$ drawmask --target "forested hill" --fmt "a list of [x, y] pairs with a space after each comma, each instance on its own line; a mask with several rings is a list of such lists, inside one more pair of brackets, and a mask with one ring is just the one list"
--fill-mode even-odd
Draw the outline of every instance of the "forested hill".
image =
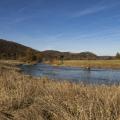
[[42, 52], [46, 59], [54, 58], [55, 59], [59, 59], [61, 55], [62, 56], [63, 56], [65, 60], [79, 60], [92, 59], [98, 59], [98, 56], [93, 53], [89, 52], [74, 53], [68, 52], [63, 52], [51, 50], [47, 50]]
[[27, 47], [25, 46], [14, 42], [1, 39], [0, 40], [0, 59], [26, 59], [27, 58], [28, 59], [28, 57], [32, 57], [34, 58], [29, 58], [29, 59], [33, 60], [31, 59], [35, 59], [36, 56], [34, 55], [41, 53], [39, 52], [38, 51], [33, 49], [29, 47]]

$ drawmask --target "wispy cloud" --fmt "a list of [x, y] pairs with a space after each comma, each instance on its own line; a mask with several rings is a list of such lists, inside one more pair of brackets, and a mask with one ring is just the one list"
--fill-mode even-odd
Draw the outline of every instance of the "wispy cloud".
[[72, 17], [79, 17], [91, 14], [96, 13], [97, 13], [106, 9], [107, 8], [109, 8], [105, 6], [101, 6], [99, 7], [94, 7], [85, 9], [81, 11], [79, 11], [73, 14]]
[[18, 9], [17, 12], [17, 13], [21, 13], [25, 11], [27, 8], [26, 6], [23, 7]]
[[28, 16], [24, 17], [19, 17], [13, 18], [15, 19], [8, 23], [11, 24], [16, 24], [21, 23], [30, 19], [31, 18], [33, 17], [31, 16]]
[[[34, 16], [35, 13], [28, 14], [26, 14], [31, 12], [29, 11], [33, 9], [40, 10], [38, 8], [34, 8], [36, 4], [37, 3], [29, 2], [31, 3], [26, 3], [28, 4], [24, 5], [16, 10], [15, 12], [10, 15], [12, 16], [7, 19], [10, 19], [9, 24], [15, 24], [23, 22], [33, 18], [37, 17], [39, 16]], [[41, 1], [42, 3], [42, 0], [39, 0], [39, 3]]]
[[103, 3], [105, 4], [98, 4], [88, 8], [86, 8], [82, 10], [76, 12], [72, 14], [72, 17], [78, 17], [90, 15], [92, 14], [101, 12], [114, 7], [120, 3], [116, 4], [118, 3], [112, 4], [105, 3], [107, 4]]

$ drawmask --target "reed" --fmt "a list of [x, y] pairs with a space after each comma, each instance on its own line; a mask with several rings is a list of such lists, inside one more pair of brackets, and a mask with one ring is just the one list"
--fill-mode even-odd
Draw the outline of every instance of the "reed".
[[1, 67], [0, 72], [0, 120], [12, 120], [10, 119], [17, 120], [120, 120], [120, 86], [114, 85], [110, 86], [104, 85], [86, 85], [81, 83], [77, 84], [65, 81], [59, 81], [49, 80], [46, 78], [36, 78], [31, 76], [27, 76], [16, 71], [17, 70], [9, 69], [2, 69]]

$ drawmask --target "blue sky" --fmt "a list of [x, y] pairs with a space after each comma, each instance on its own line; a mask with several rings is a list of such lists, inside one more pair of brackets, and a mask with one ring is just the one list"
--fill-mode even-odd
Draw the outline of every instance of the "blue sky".
[[118, 50], [120, 53], [120, 0], [0, 0], [0, 38], [14, 41], [31, 47], [40, 50], [46, 50], [51, 49], [63, 51], [78, 52], [86, 51], [90, 51], [95, 53], [99, 55], [114, 55]]

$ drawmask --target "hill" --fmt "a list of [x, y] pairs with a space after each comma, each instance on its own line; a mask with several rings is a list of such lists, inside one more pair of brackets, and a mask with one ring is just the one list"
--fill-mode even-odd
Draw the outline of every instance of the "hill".
[[52, 60], [54, 59], [59, 60], [61, 57], [62, 56], [64, 60], [85, 60], [92, 59], [90, 60], [103, 59], [113, 59], [113, 57], [109, 56], [98, 56], [95, 54], [91, 52], [83, 52], [79, 53], [63, 52], [53, 50], [49, 50], [43, 51], [41, 52], [26, 46], [14, 42], [1, 39], [0, 40], [0, 59], [17, 59], [22, 60], [20, 59], [27, 61], [25, 60], [30, 61], [34, 61], [38, 60], [36, 61], [47, 60]]
[[58, 59], [62, 56], [63, 56], [65, 60], [80, 60], [91, 59], [95, 60], [93, 59], [98, 59], [98, 56], [93, 53], [89, 52], [74, 53], [67, 52], [63, 52], [51, 50], [47, 50], [42, 52], [44, 56], [44, 58], [48, 60], [51, 59]]
[[27, 47], [25, 46], [14, 42], [1, 39], [0, 40], [0, 59], [23, 59], [21, 60], [25, 59], [23, 60], [28, 59], [32, 59], [30, 60], [35, 59], [36, 59], [37, 56], [36, 55], [40, 54], [40, 52], [29, 47]]

